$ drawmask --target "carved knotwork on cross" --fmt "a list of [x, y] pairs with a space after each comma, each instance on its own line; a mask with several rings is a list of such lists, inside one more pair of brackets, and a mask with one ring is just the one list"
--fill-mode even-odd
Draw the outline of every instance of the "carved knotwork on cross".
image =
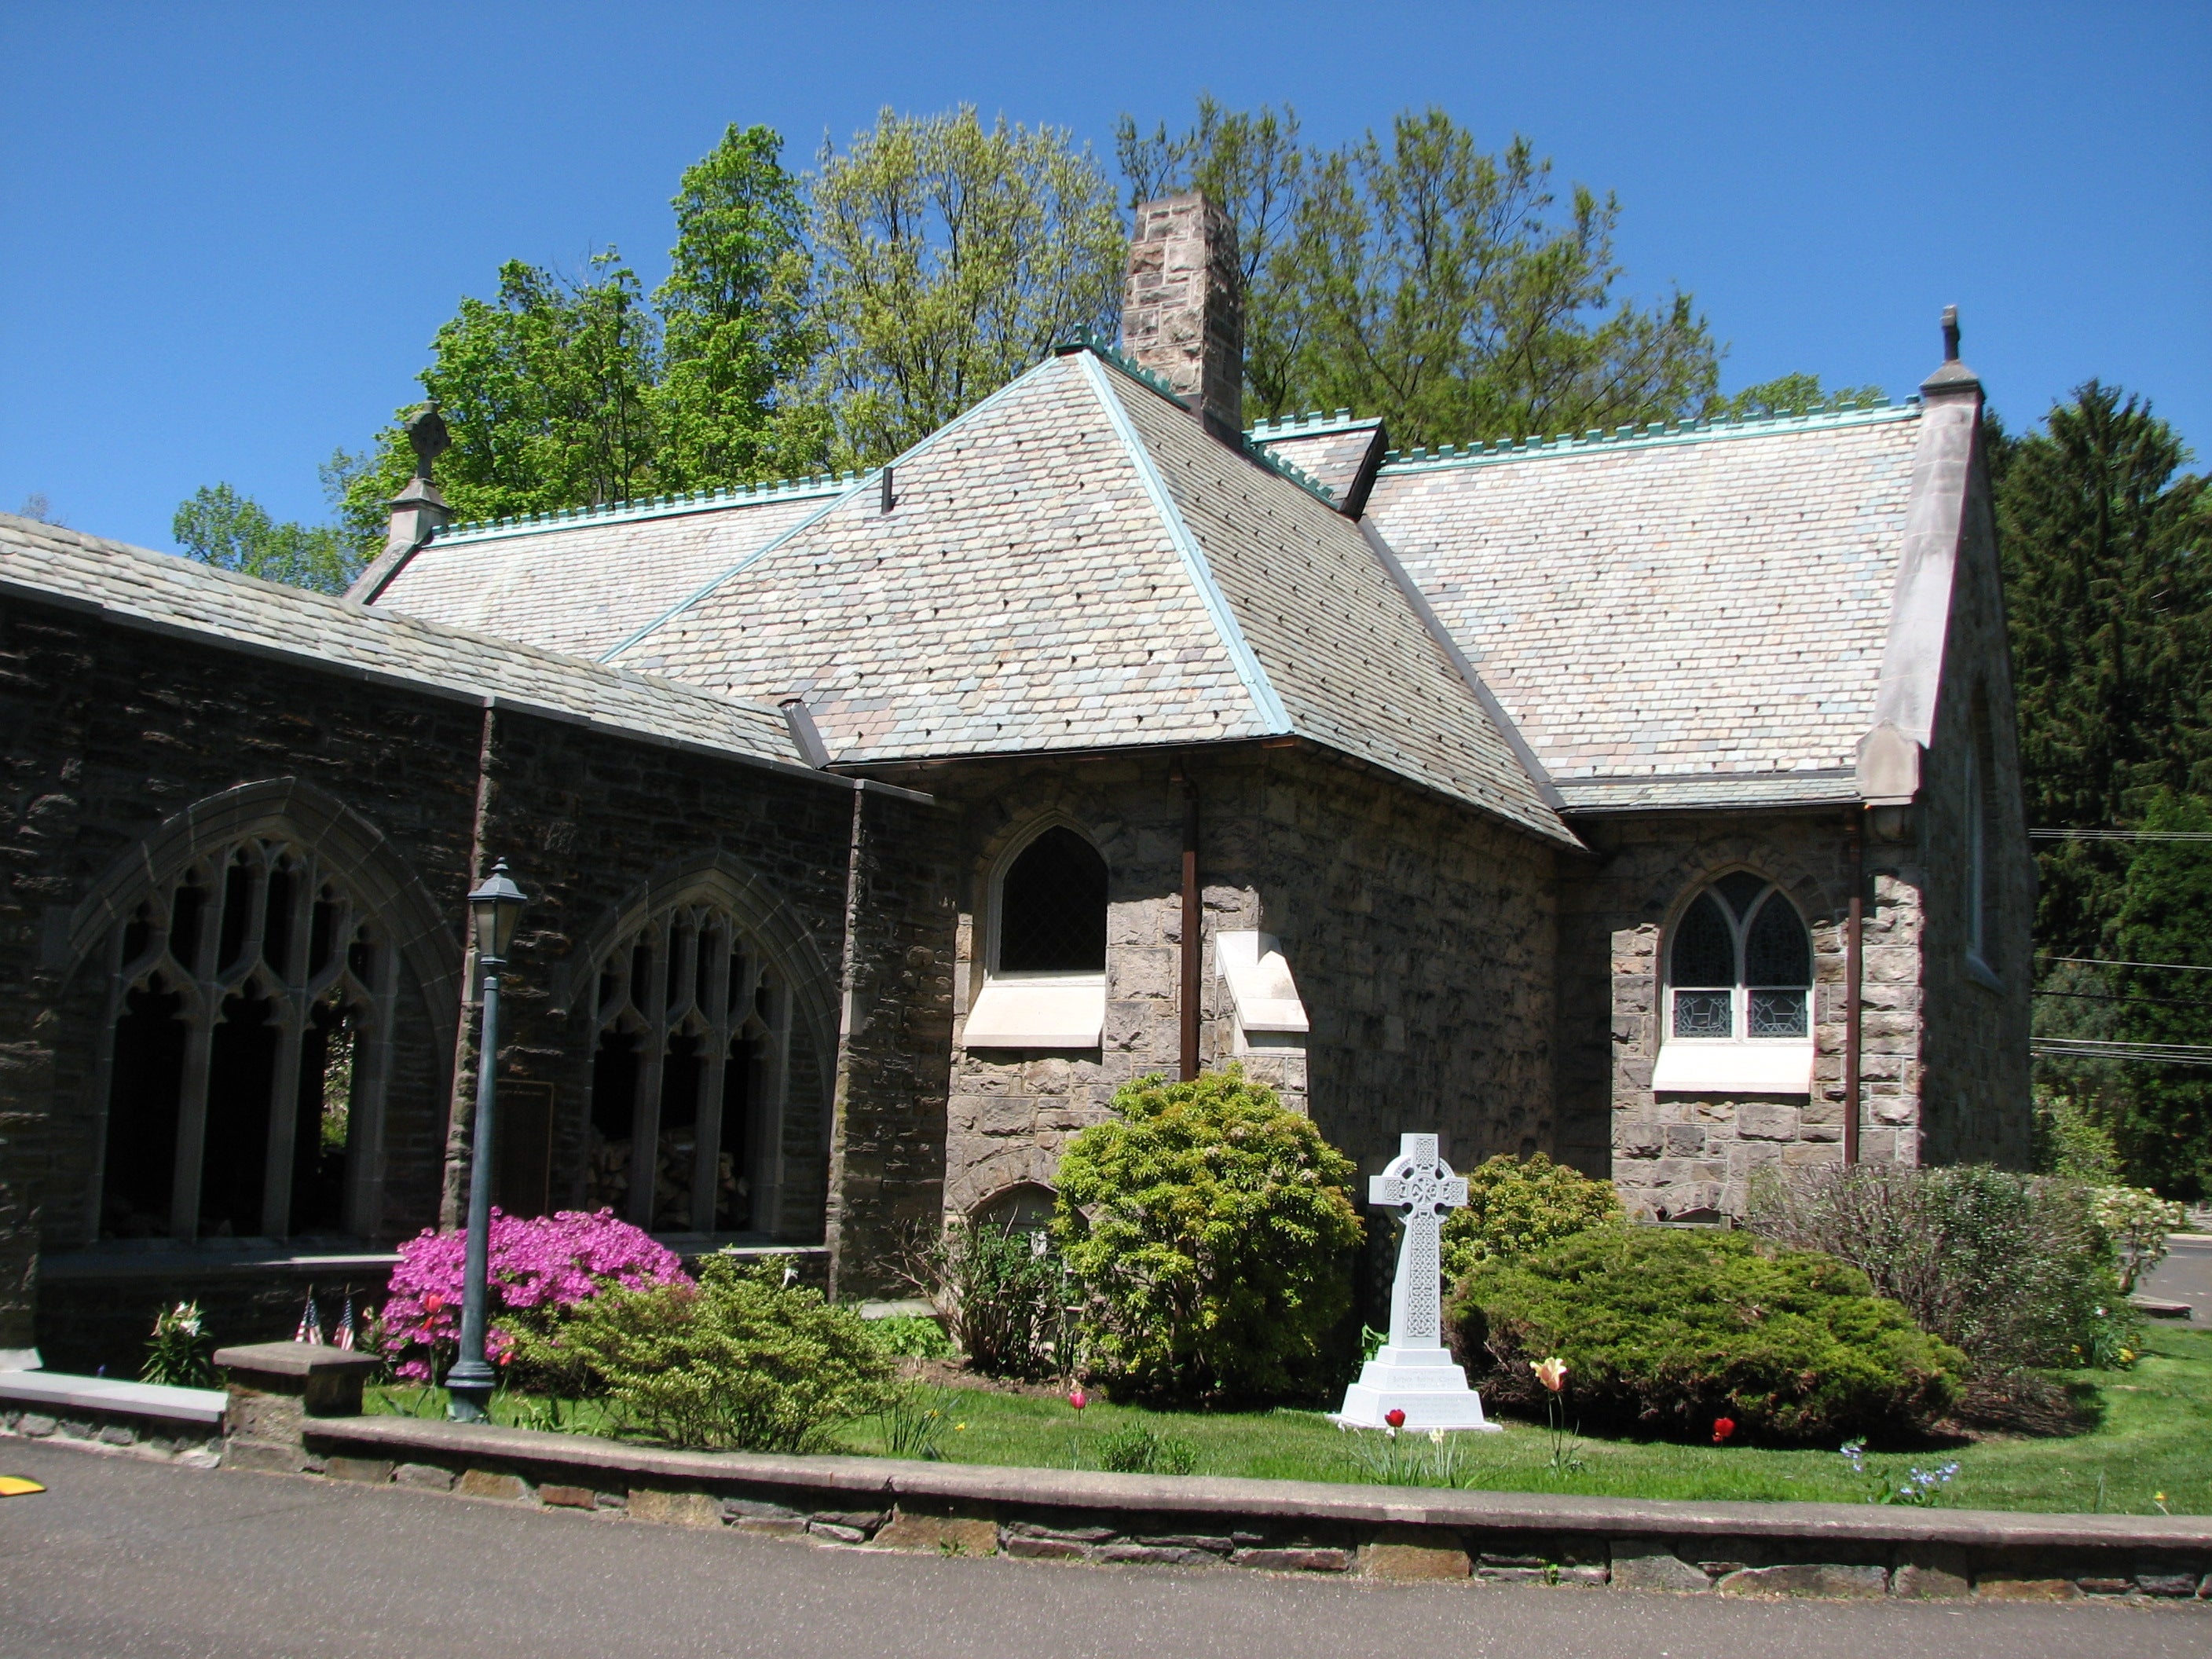
[[1404, 1227], [1392, 1296], [1389, 1342], [1395, 1347], [1441, 1347], [1441, 1274], [1440, 1231], [1443, 1211], [1465, 1206], [1469, 1194], [1466, 1178], [1456, 1176], [1440, 1157], [1437, 1134], [1401, 1134], [1400, 1156], [1370, 1182], [1370, 1202], [1379, 1206], [1405, 1206], [1401, 1219]]

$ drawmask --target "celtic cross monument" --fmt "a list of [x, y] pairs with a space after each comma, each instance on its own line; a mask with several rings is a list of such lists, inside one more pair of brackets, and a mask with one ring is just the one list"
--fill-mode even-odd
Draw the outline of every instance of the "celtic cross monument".
[[1349, 1388], [1335, 1421], [1348, 1427], [1385, 1427], [1389, 1412], [1402, 1410], [1405, 1430], [1496, 1430], [1484, 1419], [1480, 1400], [1442, 1342], [1440, 1228], [1443, 1211], [1467, 1204], [1468, 1184], [1441, 1159], [1436, 1134], [1404, 1134], [1399, 1157], [1370, 1182], [1370, 1202], [1379, 1206], [1404, 1206], [1398, 1265], [1393, 1289], [1388, 1340]]

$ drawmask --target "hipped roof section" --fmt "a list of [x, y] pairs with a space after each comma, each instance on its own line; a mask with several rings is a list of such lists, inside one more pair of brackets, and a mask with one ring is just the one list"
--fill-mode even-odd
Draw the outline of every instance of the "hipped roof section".
[[9, 515], [0, 514], [0, 592], [43, 599], [151, 632], [219, 641], [230, 648], [405, 690], [486, 701], [516, 710], [800, 771], [805, 769], [784, 720], [775, 709], [503, 639], [486, 636]]
[[878, 481], [866, 480], [766, 544], [610, 654], [622, 665], [748, 697], [803, 697], [836, 762], [859, 763], [1014, 752], [1046, 753], [1297, 736], [1484, 809], [1551, 840], [1574, 840], [1358, 526], [1302, 484], [1210, 437], [1182, 407], [1097, 354], [1082, 349], [1047, 361], [893, 463], [894, 510], [883, 512]]

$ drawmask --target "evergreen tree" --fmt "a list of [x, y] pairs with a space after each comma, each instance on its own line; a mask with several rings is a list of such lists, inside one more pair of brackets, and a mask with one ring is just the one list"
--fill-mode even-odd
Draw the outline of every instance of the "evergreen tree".
[[[2179, 474], [2187, 455], [2173, 430], [2142, 399], [2092, 381], [2051, 412], [2045, 431], [2012, 440], [1991, 416], [1985, 434], [2006, 581], [2028, 822], [2044, 827], [2136, 827], [2156, 792], [2212, 793], [2212, 714], [2206, 700], [2212, 617], [2212, 504], [2201, 477]], [[2073, 841], [2041, 849], [2039, 948], [2059, 956], [2127, 955], [2106, 949], [2130, 866], [2121, 844]]]
[[[2126, 1179], [2176, 1198], [2199, 1199], [2212, 1169], [2212, 1068], [2131, 1061], [2099, 1103], [2098, 1115], [2117, 1144]], [[2212, 842], [2134, 842], [2110, 934], [2115, 958], [2126, 963], [2212, 965]], [[2117, 991], [2115, 1027], [2124, 1041], [2199, 1045], [2212, 1042], [2212, 975], [2138, 966], [2109, 969], [2106, 975]], [[2203, 798], [2159, 789], [2143, 804], [2139, 823], [2147, 830], [2212, 834], [2212, 806]]]

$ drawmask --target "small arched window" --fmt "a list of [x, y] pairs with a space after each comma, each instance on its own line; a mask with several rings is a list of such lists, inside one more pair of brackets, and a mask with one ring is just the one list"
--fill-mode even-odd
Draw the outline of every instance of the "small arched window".
[[1104, 1015], [1109, 873], [1104, 860], [1087, 839], [1071, 828], [1055, 823], [1036, 834], [1006, 863], [990, 885], [985, 975], [964, 1025], [963, 1045], [970, 1048], [1078, 1049], [1097, 1048], [1102, 1040]]
[[1747, 871], [1722, 877], [1694, 900], [1676, 926], [1669, 957], [1668, 1034], [1669, 1040], [1807, 1040], [1811, 1035], [1812, 950], [1809, 934], [1794, 904], [1771, 883]]
[[1001, 975], [1103, 974], [1107, 932], [1108, 868], [1087, 840], [1066, 827], [1054, 825], [1031, 841], [1006, 871], [1001, 884], [996, 969]]

